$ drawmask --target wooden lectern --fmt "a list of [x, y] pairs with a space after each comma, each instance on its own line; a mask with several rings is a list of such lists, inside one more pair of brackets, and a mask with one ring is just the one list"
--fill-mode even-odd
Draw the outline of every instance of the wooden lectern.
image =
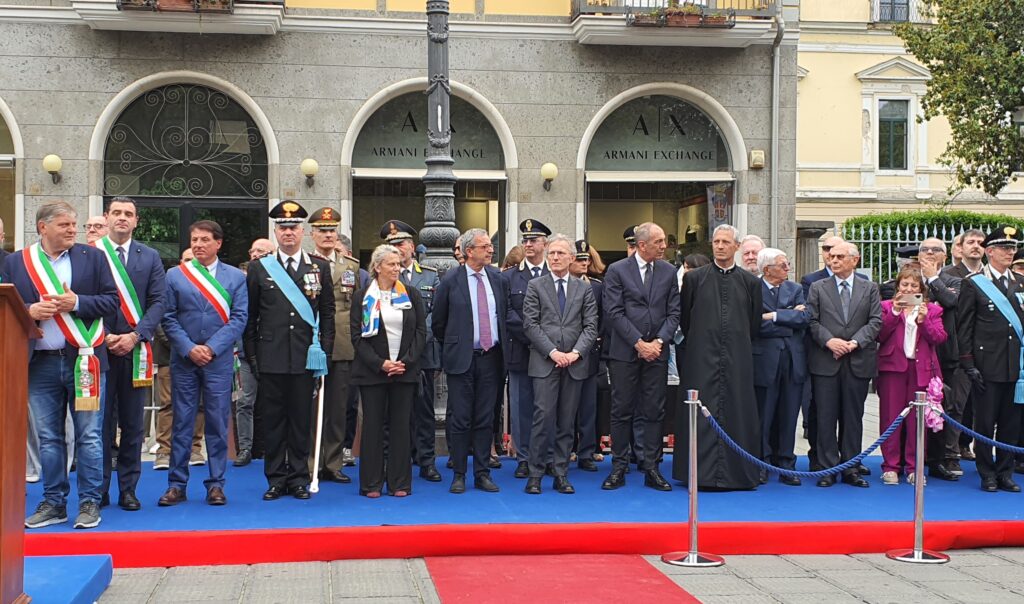
[[28, 389], [28, 339], [41, 337], [40, 331], [29, 315], [22, 299], [13, 285], [0, 283], [0, 604], [26, 604], [31, 600], [24, 592], [25, 463]]

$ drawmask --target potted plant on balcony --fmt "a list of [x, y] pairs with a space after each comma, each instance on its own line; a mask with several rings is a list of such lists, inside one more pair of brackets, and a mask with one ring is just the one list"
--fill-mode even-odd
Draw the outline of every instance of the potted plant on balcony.
[[681, 5], [676, 1], [672, 1], [665, 10], [665, 15], [666, 25], [673, 27], [698, 27], [701, 25], [702, 13], [702, 7], [688, 2]]
[[193, 0], [194, 8], [196, 12], [213, 13], [233, 13], [233, 0]]
[[724, 11], [715, 11], [703, 15], [703, 21], [702, 25], [705, 27], [726, 28], [734, 26], [735, 24], [734, 14]]
[[141, 10], [150, 11], [155, 10], [155, 0], [117, 0], [117, 8], [120, 10]]
[[195, 10], [192, 0], [156, 0], [156, 6], [158, 11], [165, 12], [194, 12]]
[[645, 12], [633, 13], [631, 23], [635, 26], [642, 26], [651, 27], [663, 25], [663, 15], [661, 9], [657, 8]]

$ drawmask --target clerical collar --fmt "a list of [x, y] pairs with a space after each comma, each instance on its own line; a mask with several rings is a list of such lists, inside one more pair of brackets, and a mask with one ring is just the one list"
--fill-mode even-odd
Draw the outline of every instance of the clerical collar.
[[736, 270], [737, 266], [734, 261], [728, 268], [723, 268], [715, 262], [711, 263], [719, 273], [724, 274], [729, 274]]

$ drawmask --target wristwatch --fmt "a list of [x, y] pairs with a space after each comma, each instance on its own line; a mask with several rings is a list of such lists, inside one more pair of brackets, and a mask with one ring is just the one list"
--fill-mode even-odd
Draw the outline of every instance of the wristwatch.
[[655, 341], [660, 345], [664, 345], [664, 341], [659, 337], [658, 339], [657, 337]]

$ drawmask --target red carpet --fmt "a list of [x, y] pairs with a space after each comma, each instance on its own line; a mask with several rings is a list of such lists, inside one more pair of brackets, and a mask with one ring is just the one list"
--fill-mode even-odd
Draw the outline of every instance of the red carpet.
[[605, 602], [611, 593], [629, 593], [628, 601], [658, 603], [700, 603], [696, 599], [638, 555], [531, 555], [526, 556], [436, 557], [427, 558], [426, 563], [443, 604], [476, 604], [494, 602], [529, 602], [535, 604], [562, 602]]

